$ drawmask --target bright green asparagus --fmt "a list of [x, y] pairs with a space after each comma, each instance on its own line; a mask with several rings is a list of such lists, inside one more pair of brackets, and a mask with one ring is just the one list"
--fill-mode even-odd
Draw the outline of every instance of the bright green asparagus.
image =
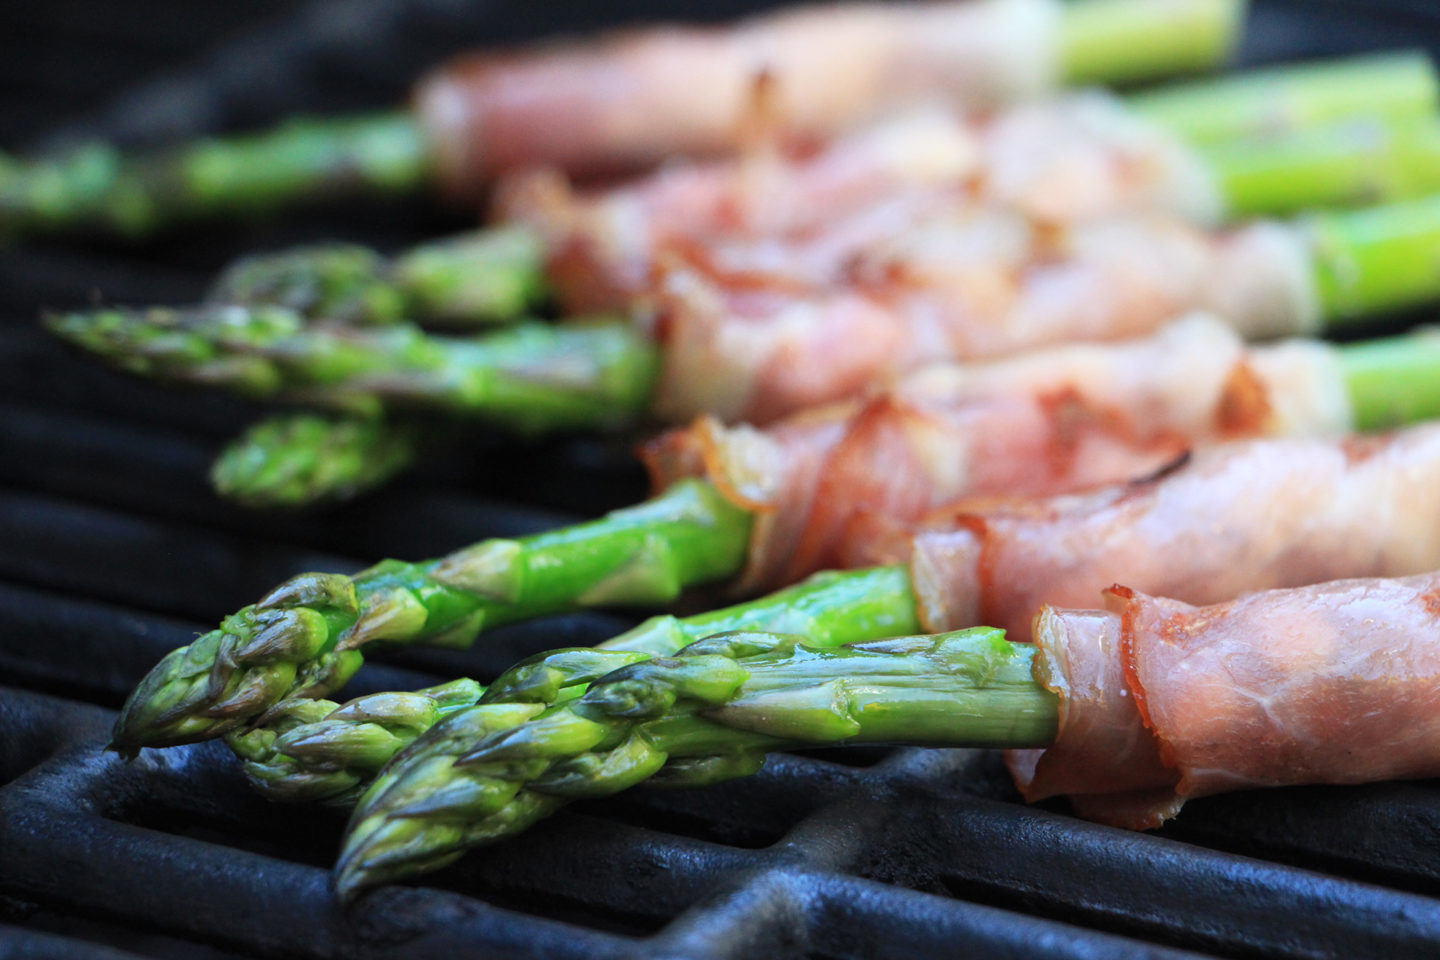
[[343, 685], [364, 660], [361, 648], [376, 642], [467, 647], [483, 628], [580, 607], [660, 604], [672, 601], [685, 586], [724, 578], [740, 567], [747, 548], [752, 517], [702, 482], [683, 482], [648, 502], [575, 527], [520, 538], [486, 540], [441, 558], [418, 564], [388, 560], [356, 576], [316, 573], [297, 576], [223, 621], [219, 628], [166, 656], [132, 693], [117, 721], [112, 746], [122, 752], [207, 739], [236, 729], [287, 696], [323, 696]]
[[351, 244], [327, 244], [249, 256], [229, 267], [212, 288], [208, 298], [212, 303], [283, 307], [309, 317], [356, 325], [385, 325], [407, 320], [431, 325], [472, 326], [512, 321], [541, 304], [546, 296], [543, 243], [534, 233], [519, 227], [478, 231], [420, 245], [393, 257], [385, 257], [367, 248]]
[[408, 195], [432, 176], [431, 148], [411, 118], [406, 114], [382, 114], [333, 120], [298, 119], [257, 135], [205, 140], [179, 148], [131, 157], [107, 143], [92, 143], [66, 155], [25, 161], [12, 159], [0, 166], [0, 236], [79, 229], [141, 237], [175, 221], [217, 216], [250, 216], [281, 208], [301, 200], [308, 202], [364, 194]]
[[878, 641], [840, 648], [810, 647], [791, 634], [744, 632], [724, 633], [696, 642], [673, 656], [631, 664], [602, 677], [577, 699], [551, 707], [515, 726], [495, 725], [481, 707], [456, 712], [396, 756], [359, 800], [337, 865], [336, 890], [346, 900], [368, 886], [439, 868], [469, 849], [513, 835], [570, 800], [609, 795], [644, 781], [694, 787], [758, 771], [770, 751], [806, 746], [871, 743], [1018, 748], [1047, 745], [1058, 725], [1058, 699], [1032, 676], [1033, 645], [1009, 643], [997, 628], [974, 628], [953, 633]]
[[[818, 574], [801, 584], [751, 602], [686, 618], [658, 616], [594, 648], [561, 649], [531, 657], [502, 674], [485, 691], [469, 680], [417, 692], [370, 695], [340, 706], [330, 701], [293, 697], [273, 706], [255, 726], [227, 735], [232, 748], [246, 760], [245, 769], [256, 789], [275, 800], [350, 805], [389, 758], [448, 715], [474, 709], [483, 715], [474, 723], [499, 730], [502, 716], [526, 718], [532, 713], [581, 694], [587, 684], [618, 667], [654, 656], [672, 655], [694, 641], [719, 632], [747, 629], [781, 630], [805, 635], [808, 643], [825, 647], [916, 632], [921, 628], [906, 572], [897, 566], [851, 572]], [[530, 713], [504, 714], [496, 709], [503, 704], [531, 704]]]
[[476, 338], [440, 337], [408, 324], [368, 330], [308, 321], [295, 311], [273, 306], [218, 305], [181, 311], [158, 308], [143, 312], [115, 309], [51, 316], [45, 322], [54, 333], [126, 370], [158, 379], [221, 387], [249, 397], [308, 404], [375, 418], [390, 408], [424, 408], [462, 417], [476, 417], [526, 433], [631, 422], [645, 408], [657, 370], [658, 354], [653, 344], [630, 324], [619, 320], [552, 324], [534, 321]]
[[380, 485], [413, 463], [418, 454], [416, 429], [411, 425], [382, 419], [306, 414], [284, 414], [264, 419], [227, 446], [211, 468], [211, 483], [220, 495], [250, 507], [293, 508], [347, 499]]

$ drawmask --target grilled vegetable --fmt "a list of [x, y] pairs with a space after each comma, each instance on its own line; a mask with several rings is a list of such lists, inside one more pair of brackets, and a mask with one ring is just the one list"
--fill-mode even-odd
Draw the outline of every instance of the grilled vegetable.
[[255, 255], [242, 259], [224, 272], [209, 293], [210, 302], [254, 307], [274, 305], [309, 317], [360, 326], [416, 321], [429, 325], [474, 326], [511, 321], [537, 306], [544, 299], [543, 251], [539, 238], [527, 230], [501, 228], [423, 244], [395, 257], [383, 257], [368, 248], [347, 244], [330, 244]]
[[295, 508], [332, 500], [343, 500], [382, 484], [411, 464], [417, 455], [417, 436], [411, 425], [358, 417], [328, 417], [302, 414], [274, 416], [254, 425], [226, 448], [212, 466], [211, 481], [217, 492], [246, 506], [268, 508]]

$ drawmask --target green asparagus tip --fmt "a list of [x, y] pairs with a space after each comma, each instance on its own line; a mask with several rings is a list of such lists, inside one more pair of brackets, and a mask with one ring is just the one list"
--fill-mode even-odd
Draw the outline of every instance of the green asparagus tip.
[[371, 694], [337, 706], [332, 701], [290, 697], [270, 709], [260, 723], [227, 735], [227, 742], [244, 761], [244, 771], [252, 786], [268, 799], [284, 802], [351, 807], [378, 770], [403, 748], [455, 710], [475, 703], [483, 689], [473, 680], [465, 679], [415, 692]]
[[386, 282], [387, 261], [375, 251], [353, 244], [331, 243], [249, 256], [228, 267], [211, 289], [207, 298], [214, 303], [281, 306], [308, 316], [361, 325], [393, 323], [403, 319], [407, 304], [402, 292], [394, 285]]
[[416, 454], [413, 432], [404, 426], [374, 419], [301, 414], [276, 416], [259, 422], [230, 444], [212, 466], [211, 481], [218, 494], [248, 507], [293, 509], [348, 499], [379, 486], [412, 463]]
[[280, 371], [272, 361], [243, 351], [294, 338], [303, 331], [303, 317], [282, 308], [245, 308], [238, 306], [215, 306], [181, 310], [158, 308], [139, 310], [116, 308], [48, 315], [43, 318], [44, 327], [65, 341], [131, 373], [158, 379], [223, 384], [245, 395], [270, 396], [283, 385]]
[[132, 755], [142, 746], [161, 747], [197, 742], [223, 735], [259, 716], [287, 696], [308, 693], [319, 696], [345, 683], [362, 661], [359, 651], [335, 649], [334, 617], [353, 619], [357, 606], [351, 578], [326, 574], [304, 574], [283, 584], [256, 604], [231, 615], [217, 628], [185, 647], [172, 651], [145, 677], [128, 698], [115, 725], [110, 747], [123, 755]]

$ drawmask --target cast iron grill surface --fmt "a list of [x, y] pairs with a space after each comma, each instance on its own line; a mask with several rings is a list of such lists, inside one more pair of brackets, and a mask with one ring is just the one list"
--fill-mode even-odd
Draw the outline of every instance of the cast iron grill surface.
[[[354, 570], [382, 556], [427, 557], [477, 539], [535, 531], [635, 500], [645, 492], [625, 437], [524, 444], [485, 434], [382, 494], [323, 515], [256, 517], [215, 500], [203, 473], [218, 444], [259, 412], [239, 400], [154, 389], [67, 354], [36, 328], [37, 312], [81, 305], [97, 294], [120, 304], [194, 300], [215, 270], [239, 252], [342, 236], [390, 249], [466, 225], [465, 217], [410, 202], [322, 209], [274, 223], [194, 229], [141, 247], [52, 241], [0, 254], [0, 957], [913, 957], [1342, 957], [1440, 955], [1440, 790], [1433, 782], [1247, 793], [1196, 801], [1165, 831], [1137, 835], [1078, 822], [1060, 806], [1021, 806], [993, 756], [969, 751], [861, 750], [778, 756], [758, 778], [697, 791], [643, 792], [574, 806], [524, 837], [472, 856], [420, 886], [382, 888], [346, 912], [333, 905], [327, 874], [344, 821], [330, 812], [272, 806], [249, 793], [234, 760], [217, 744], [145, 753], [130, 765], [100, 751], [123, 695], [160, 656], [286, 577], [306, 569]], [[287, 113], [380, 106], [398, 100], [420, 68], [461, 47], [655, 17], [670, 9], [658, 0], [532, 5], [435, 0], [306, 4], [275, 0], [230, 6], [54, 0], [0, 7], [0, 145], [61, 145], [101, 133], [132, 142], [268, 123]], [[1249, 63], [1421, 43], [1440, 49], [1440, 11], [1419, 0], [1380, 6], [1259, 2], [1243, 57]], [[422, 652], [365, 667], [350, 693], [421, 686], [462, 674], [484, 679], [539, 648], [595, 643], [629, 623], [620, 617], [589, 613], [500, 630], [466, 653]], [[724, 18], [755, 8], [754, 0], [722, 0], [692, 15]]]

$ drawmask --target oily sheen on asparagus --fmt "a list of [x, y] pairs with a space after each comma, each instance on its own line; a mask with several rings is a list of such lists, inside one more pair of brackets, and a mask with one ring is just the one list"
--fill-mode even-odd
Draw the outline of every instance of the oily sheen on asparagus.
[[337, 869], [336, 890], [347, 899], [368, 885], [432, 870], [473, 848], [513, 835], [573, 799], [603, 796], [645, 781], [693, 785], [749, 774], [763, 765], [765, 752], [801, 745], [880, 742], [987, 747], [1009, 738], [1015, 780], [1028, 799], [1066, 793], [1080, 814], [1135, 828], [1157, 826], [1191, 796], [1252, 787], [1430, 777], [1440, 773], [1440, 728], [1435, 720], [1440, 657], [1436, 634], [1440, 573], [1401, 579], [1357, 579], [1251, 594], [1229, 603], [1199, 607], [1114, 586], [1108, 611], [1043, 607], [1035, 618], [1036, 644], [1016, 644], [992, 628], [868, 643], [837, 650], [809, 647], [786, 635], [735, 632], [703, 640], [672, 657], [624, 666], [594, 683], [586, 694], [507, 729], [466, 731], [459, 713], [398, 754], [358, 803]]
[[266, 133], [180, 145], [148, 155], [128, 156], [102, 142], [56, 160], [6, 161], [0, 169], [0, 229], [6, 233], [90, 226], [141, 236], [179, 218], [270, 209], [317, 196], [408, 193], [429, 182], [468, 203], [498, 171], [539, 163], [558, 164], [574, 172], [600, 172], [647, 166], [677, 154], [722, 152], [741, 143], [757, 82], [764, 89], [785, 129], [798, 138], [822, 138], [918, 99], [940, 96], [960, 107], [986, 109], [1034, 95], [1060, 81], [1085, 83], [1136, 79], [1215, 65], [1232, 47], [1241, 13], [1238, 0], [1085, 0], [1067, 5], [1051, 0], [991, 0], [911, 5], [858, 4], [795, 9], [719, 28], [650, 28], [592, 41], [508, 54], [487, 53], [454, 61], [417, 84], [411, 112], [324, 120], [297, 120]]
[[[1030, 616], [1045, 601], [1086, 605], [1097, 590], [1123, 575], [1139, 589], [1166, 592], [1191, 602], [1223, 601], [1247, 589], [1295, 585], [1348, 576], [1406, 575], [1440, 565], [1440, 490], [1427, 480], [1440, 466], [1440, 427], [1422, 425], [1381, 438], [1281, 438], [1213, 446], [1147, 480], [1037, 499], [992, 497], [963, 501], [914, 532], [882, 525], [854, 544], [849, 565], [908, 563], [906, 590], [914, 590], [921, 624], [934, 631], [990, 622], [1026, 640]], [[485, 541], [441, 559], [412, 565], [390, 560], [352, 578], [333, 574], [303, 574], [230, 617], [216, 630], [169, 654], [134, 690], [116, 723], [113, 746], [122, 751], [208, 739], [239, 728], [289, 695], [324, 696], [345, 683], [362, 661], [367, 643], [467, 645], [487, 626], [588, 606], [658, 604], [672, 600], [685, 586], [734, 576], [746, 561], [753, 518], [703, 482], [687, 479], [653, 501], [575, 528], [513, 540]]]

